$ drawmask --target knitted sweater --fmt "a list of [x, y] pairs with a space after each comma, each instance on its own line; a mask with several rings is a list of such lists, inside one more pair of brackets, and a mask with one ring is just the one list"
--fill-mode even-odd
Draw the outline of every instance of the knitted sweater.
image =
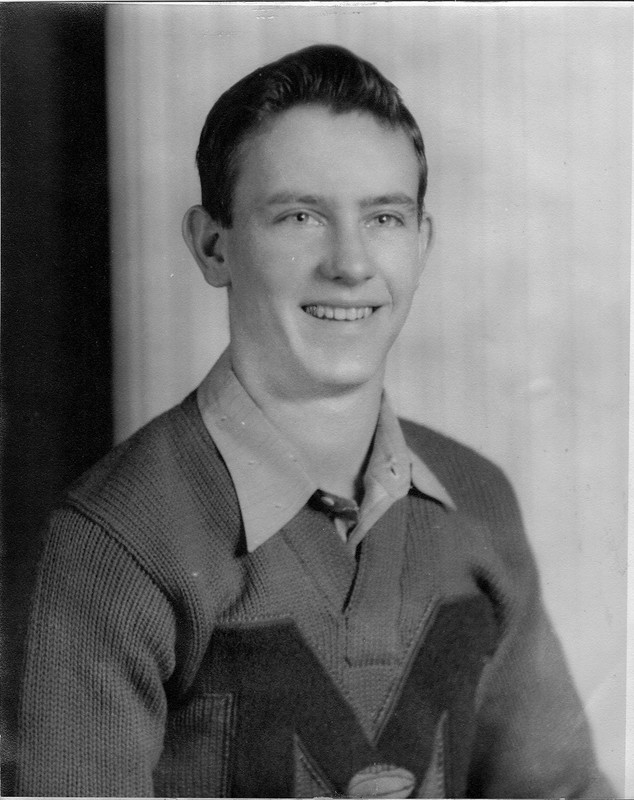
[[456, 504], [456, 512], [413, 490], [381, 518], [352, 557], [325, 516], [307, 506], [283, 529], [251, 554], [246, 551], [237, 500], [228, 472], [203, 423], [193, 395], [114, 450], [75, 485], [52, 518], [32, 614], [23, 687], [17, 792], [25, 795], [214, 796], [270, 797], [363, 794], [376, 771], [403, 777], [403, 791], [419, 797], [607, 797], [611, 792], [595, 765], [587, 725], [558, 644], [541, 605], [536, 573], [513, 494], [499, 470], [472, 451], [423, 427], [403, 422], [406, 440], [446, 486]]

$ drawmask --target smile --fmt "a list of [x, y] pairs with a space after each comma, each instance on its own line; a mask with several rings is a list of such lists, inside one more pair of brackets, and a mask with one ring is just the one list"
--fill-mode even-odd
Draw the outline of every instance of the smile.
[[375, 308], [370, 306], [356, 307], [343, 307], [324, 305], [309, 305], [303, 306], [303, 310], [308, 314], [319, 319], [324, 319], [338, 321], [352, 321], [366, 319], [372, 314]]

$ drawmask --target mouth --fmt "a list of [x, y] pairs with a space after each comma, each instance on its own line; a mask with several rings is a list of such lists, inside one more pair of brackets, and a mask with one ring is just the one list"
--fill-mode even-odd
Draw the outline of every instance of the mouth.
[[348, 307], [325, 305], [307, 305], [302, 307], [302, 311], [318, 319], [337, 321], [353, 321], [362, 320], [368, 318], [377, 310], [378, 306], [360, 306]]

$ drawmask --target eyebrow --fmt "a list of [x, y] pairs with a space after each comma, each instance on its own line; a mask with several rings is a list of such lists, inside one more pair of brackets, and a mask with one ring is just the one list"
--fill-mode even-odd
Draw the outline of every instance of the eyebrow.
[[274, 194], [266, 199], [266, 205], [286, 205], [290, 204], [309, 205], [316, 205], [325, 202], [325, 198], [314, 195], [300, 195], [292, 192], [283, 191]]
[[390, 194], [373, 197], [362, 200], [361, 205], [362, 208], [366, 208], [385, 205], [390, 206], [402, 206], [407, 208], [416, 209], [417, 203], [413, 198], [406, 194], [402, 193], [393, 193], [395, 194]]
[[[363, 198], [360, 204], [361, 208], [365, 209], [380, 206], [399, 206], [414, 210], [417, 206], [417, 201], [408, 195], [404, 193], [397, 192], [373, 197]], [[318, 205], [327, 203], [326, 197], [315, 195], [302, 195], [291, 192], [282, 191], [271, 195], [266, 201], [266, 205], [287, 205], [291, 204], [304, 205]]]

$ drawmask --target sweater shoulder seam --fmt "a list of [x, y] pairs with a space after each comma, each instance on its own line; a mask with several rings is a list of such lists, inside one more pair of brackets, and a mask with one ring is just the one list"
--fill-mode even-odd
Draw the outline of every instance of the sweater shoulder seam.
[[81, 502], [74, 498], [66, 497], [56, 509], [57, 513], [66, 510], [81, 517], [87, 523], [100, 531], [108, 540], [112, 542], [134, 562], [138, 569], [142, 571], [171, 606], [173, 600], [166, 589], [161, 583], [150, 567], [135, 549], [129, 546], [129, 540], [117, 533], [116, 529], [92, 510], [83, 507]]

